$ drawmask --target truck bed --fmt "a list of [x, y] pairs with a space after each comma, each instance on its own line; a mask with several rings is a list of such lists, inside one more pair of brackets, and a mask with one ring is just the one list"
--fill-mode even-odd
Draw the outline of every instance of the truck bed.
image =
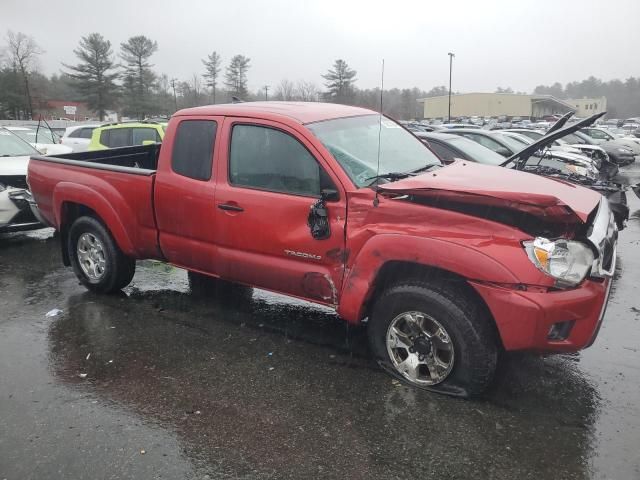
[[28, 169], [28, 181], [40, 214], [48, 224], [60, 230], [61, 222], [71, 214], [95, 215], [103, 220], [110, 228], [119, 245], [126, 254], [135, 258], [160, 258], [153, 206], [154, 185], [160, 145], [154, 144], [97, 151], [79, 152], [56, 156], [32, 156]]
[[105, 170], [128, 171], [123, 169], [132, 169], [145, 170], [144, 174], [154, 173], [157, 169], [159, 155], [161, 144], [154, 144], [150, 145], [136, 146], [93, 151], [78, 152], [54, 156], [44, 156], [32, 157], [37, 159], [50, 162], [82, 166], [90, 168], [96, 168]]

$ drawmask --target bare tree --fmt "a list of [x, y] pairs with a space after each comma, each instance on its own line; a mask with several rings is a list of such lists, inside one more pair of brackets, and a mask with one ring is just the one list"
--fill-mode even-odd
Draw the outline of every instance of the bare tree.
[[294, 100], [295, 94], [295, 87], [293, 82], [286, 79], [282, 79], [279, 83], [276, 88], [274, 96], [275, 99], [286, 101]]
[[207, 86], [211, 88], [212, 92], [212, 96], [213, 104], [217, 103], [216, 102], [216, 91], [217, 83], [219, 75], [221, 68], [221, 56], [215, 51], [213, 51], [212, 54], [208, 55], [206, 60], [202, 60], [206, 71], [204, 75], [203, 75], [206, 80]]
[[297, 97], [302, 101], [318, 101], [319, 90], [316, 84], [310, 81], [305, 81], [301, 80], [297, 82], [296, 89]]
[[36, 57], [44, 52], [32, 37], [28, 36], [21, 32], [14, 33], [10, 29], [7, 34], [7, 38], [10, 61], [14, 69], [20, 72], [25, 90], [25, 96], [27, 101], [29, 117], [33, 118], [33, 109], [29, 81], [29, 77], [35, 66]]
[[199, 75], [195, 73], [194, 73], [192, 77], [190, 86], [194, 99], [193, 103], [195, 104], [193, 105], [199, 105], [199, 100], [201, 88], [201, 84]]

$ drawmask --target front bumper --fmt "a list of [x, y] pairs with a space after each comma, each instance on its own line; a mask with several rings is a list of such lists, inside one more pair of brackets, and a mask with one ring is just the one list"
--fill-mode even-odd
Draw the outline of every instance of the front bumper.
[[616, 264], [616, 250], [618, 234], [614, 215], [608, 201], [602, 198], [596, 214], [588, 229], [587, 240], [596, 253], [589, 277], [575, 288], [563, 290], [549, 290], [539, 287], [522, 285], [514, 287], [470, 281], [470, 283], [483, 298], [494, 318], [504, 346], [506, 350], [529, 350], [543, 352], [573, 352], [590, 346], [596, 337], [605, 313], [611, 290]]
[[[505, 350], [525, 350], [541, 352], [574, 352], [590, 346], [594, 341], [605, 313], [611, 288], [612, 278], [606, 278], [599, 281], [589, 279], [576, 289], [550, 292], [523, 291], [487, 284], [470, 282], [481, 296], [489, 308], [496, 323]], [[553, 326], [561, 322], [573, 322], [569, 335], [564, 340], [550, 340], [549, 334]]]

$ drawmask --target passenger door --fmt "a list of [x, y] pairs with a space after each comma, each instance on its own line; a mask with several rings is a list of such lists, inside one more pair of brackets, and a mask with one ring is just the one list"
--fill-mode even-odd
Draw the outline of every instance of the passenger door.
[[178, 118], [176, 128], [167, 131], [167, 140], [161, 150], [158, 171], [156, 177], [154, 193], [156, 219], [159, 232], [159, 243], [163, 254], [170, 262], [189, 269], [217, 275], [219, 267], [217, 249], [215, 244], [216, 236], [215, 179], [213, 175], [213, 168], [217, 134], [220, 117], [203, 117]]
[[[221, 150], [226, 158], [218, 164], [218, 181], [216, 197], [216, 240], [219, 250], [223, 277], [253, 285], [328, 304], [335, 304], [342, 279], [345, 257], [345, 231], [346, 203], [345, 194], [336, 178], [331, 176], [323, 160], [311, 143], [289, 127], [273, 122], [252, 120], [228, 119], [223, 129]], [[316, 239], [312, 236], [309, 220], [311, 207], [320, 200], [322, 190], [335, 192], [326, 204], [330, 232], [325, 239]]]

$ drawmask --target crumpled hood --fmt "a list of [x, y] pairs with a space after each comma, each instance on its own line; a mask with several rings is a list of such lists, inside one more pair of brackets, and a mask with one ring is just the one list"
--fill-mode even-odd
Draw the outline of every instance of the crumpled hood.
[[595, 191], [563, 181], [515, 170], [463, 161], [459, 161], [441, 169], [378, 186], [381, 193], [404, 194], [445, 199], [458, 202], [508, 208], [527, 212], [546, 221], [576, 223], [585, 223], [590, 213], [599, 205], [601, 195]]

